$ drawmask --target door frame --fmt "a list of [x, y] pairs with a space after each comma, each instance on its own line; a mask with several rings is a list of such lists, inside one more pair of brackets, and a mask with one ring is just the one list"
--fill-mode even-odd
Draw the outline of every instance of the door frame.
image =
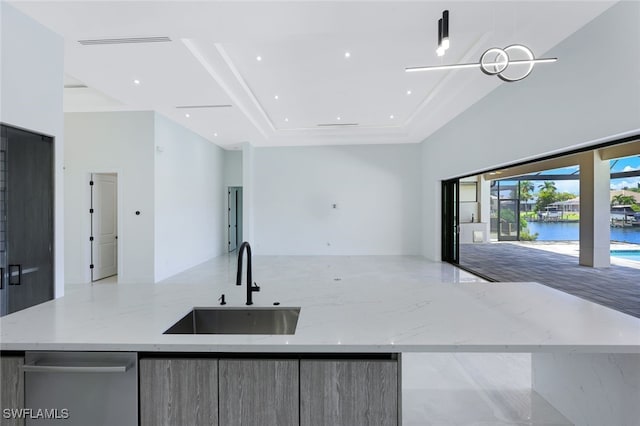
[[[226, 210], [225, 215], [226, 219], [225, 236], [225, 245], [228, 254], [236, 250], [242, 242], [243, 235], [243, 211], [244, 207], [243, 198], [243, 187], [235, 185], [236, 186], [227, 186], [226, 190], [227, 194], [226, 201]], [[231, 210], [231, 206], [229, 204], [229, 197], [231, 190], [236, 190], [236, 210], [235, 208], [236, 216], [236, 248], [232, 250], [229, 249], [230, 239], [229, 241], [230, 226], [230, 222], [229, 218]]]
[[86, 218], [81, 225], [84, 231], [82, 231], [84, 251], [84, 282], [90, 285], [93, 284], [91, 270], [90, 266], [92, 261], [91, 252], [92, 248], [90, 238], [92, 233], [90, 208], [91, 210], [91, 187], [89, 183], [93, 174], [115, 174], [117, 177], [116, 191], [117, 209], [116, 207], [117, 223], [117, 272], [118, 282], [122, 282], [123, 273], [125, 272], [123, 266], [123, 258], [122, 241], [126, 241], [123, 223], [123, 187], [122, 170], [119, 168], [109, 168], [107, 169], [98, 168], [90, 170], [85, 170], [83, 184], [85, 188], [84, 211], [83, 217]]
[[442, 181], [441, 206], [441, 212], [442, 216], [441, 223], [441, 260], [447, 262], [457, 265], [459, 264], [459, 198], [460, 178], [453, 179]]

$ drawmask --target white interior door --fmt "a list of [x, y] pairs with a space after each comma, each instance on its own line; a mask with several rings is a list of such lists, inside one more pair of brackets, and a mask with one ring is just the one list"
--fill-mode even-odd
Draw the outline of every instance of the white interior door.
[[92, 179], [93, 183], [92, 188], [92, 261], [93, 266], [92, 270], [92, 281], [96, 281], [117, 274], [117, 176], [114, 174], [93, 174]]

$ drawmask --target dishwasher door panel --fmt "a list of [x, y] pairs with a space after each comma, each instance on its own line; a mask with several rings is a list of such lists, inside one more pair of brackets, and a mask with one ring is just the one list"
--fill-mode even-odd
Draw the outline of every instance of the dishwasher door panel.
[[68, 426], [136, 426], [138, 422], [138, 405], [137, 354], [122, 352], [26, 352], [24, 369], [25, 375], [25, 407], [32, 410], [26, 421], [27, 426], [63, 425]]

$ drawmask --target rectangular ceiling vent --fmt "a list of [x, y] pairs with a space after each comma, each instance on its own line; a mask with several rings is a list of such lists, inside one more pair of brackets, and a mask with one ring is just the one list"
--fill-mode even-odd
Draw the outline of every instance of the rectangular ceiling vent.
[[357, 126], [360, 124], [358, 123], [324, 123], [320, 124], [317, 124], [318, 127], [338, 127], [353, 126]]
[[188, 105], [176, 106], [177, 109], [197, 109], [216, 108], [225, 108], [232, 107], [232, 105], [228, 104], [214, 104], [210, 105]]
[[122, 44], [147, 43], [167, 42], [171, 42], [171, 38], [164, 36], [162, 37], [144, 37], [122, 38], [115, 38], [93, 39], [79, 40], [78, 42], [82, 45], [99, 45]]

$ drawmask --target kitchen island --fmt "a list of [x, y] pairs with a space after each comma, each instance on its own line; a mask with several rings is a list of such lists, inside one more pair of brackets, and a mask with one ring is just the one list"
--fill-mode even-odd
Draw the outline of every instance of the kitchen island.
[[[338, 266], [326, 267], [328, 263], [342, 260], [318, 261], [316, 271], [308, 265], [298, 271], [300, 275], [269, 272], [266, 263], [290, 267], [296, 260], [277, 258], [256, 267], [254, 273], [262, 291], [254, 295], [255, 307], [279, 306], [302, 308], [294, 335], [168, 335], [162, 333], [195, 306], [217, 306], [220, 295], [225, 293], [229, 307], [244, 306], [244, 288], [233, 286], [227, 272], [212, 275], [210, 283], [202, 280], [148, 284], [93, 285], [71, 291], [64, 297], [0, 319], [0, 349], [4, 351], [103, 351], [171, 355], [190, 354], [252, 354], [274, 358], [292, 356], [304, 359], [308, 353], [317, 358], [339, 359], [341, 354], [390, 356], [407, 352], [532, 352], [533, 388], [575, 424], [629, 424], [640, 416], [636, 402], [640, 397], [640, 320], [536, 283], [455, 283], [429, 282], [429, 277], [419, 275], [419, 258], [408, 258], [400, 271], [391, 271], [395, 278], [372, 271], [364, 273], [346, 272]], [[412, 273], [400, 272], [415, 267]]]

